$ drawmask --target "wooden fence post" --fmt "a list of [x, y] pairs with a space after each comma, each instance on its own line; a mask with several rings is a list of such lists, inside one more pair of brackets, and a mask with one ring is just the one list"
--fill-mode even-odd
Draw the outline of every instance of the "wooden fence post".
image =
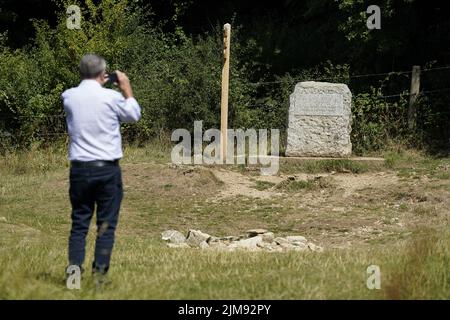
[[222, 83], [221, 106], [221, 158], [224, 164], [226, 162], [227, 154], [227, 138], [228, 116], [228, 103], [229, 81], [230, 52], [230, 49], [231, 25], [227, 23], [224, 26], [224, 51], [223, 49], [224, 62], [222, 72]]
[[412, 70], [410, 94], [408, 112], [408, 127], [409, 129], [413, 129], [415, 127], [416, 123], [416, 107], [415, 103], [420, 90], [420, 66], [413, 66]]

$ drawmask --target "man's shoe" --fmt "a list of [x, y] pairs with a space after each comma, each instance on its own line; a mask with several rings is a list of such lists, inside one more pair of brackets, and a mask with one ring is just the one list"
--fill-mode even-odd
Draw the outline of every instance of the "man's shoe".
[[108, 286], [111, 282], [108, 277], [107, 275], [109, 268], [109, 266], [98, 266], [94, 261], [92, 269], [92, 272], [97, 290], [101, 290], [106, 286]]
[[103, 290], [103, 289], [111, 284], [111, 281], [106, 274], [104, 274], [94, 273], [94, 278], [96, 290], [99, 291]]

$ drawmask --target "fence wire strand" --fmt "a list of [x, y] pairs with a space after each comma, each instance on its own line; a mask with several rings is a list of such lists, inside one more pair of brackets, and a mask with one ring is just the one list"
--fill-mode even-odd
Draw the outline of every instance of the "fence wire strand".
[[[392, 71], [390, 72], [380, 73], [360, 74], [345, 76], [324, 77], [316, 78], [299, 78], [288, 80], [260, 81], [262, 82], [250, 82], [251, 85], [256, 86], [285, 83], [293, 83], [301, 81], [320, 81], [338, 79], [353, 79], [369, 77], [377, 77], [381, 76], [394, 75], [411, 74], [413, 71]], [[440, 67], [421, 69], [421, 72], [427, 72], [431, 71], [438, 70], [450, 69], [450, 66], [444, 66]]]
[[[368, 77], [377, 77], [381, 76], [394, 75], [411, 74], [413, 71], [393, 71], [389, 72], [381, 73], [359, 74], [346, 76], [326, 77], [311, 79], [301, 79], [281, 80], [273, 81], [251, 82], [249, 84], [257, 86], [263, 85], [285, 83], [292, 83], [305, 80], [312, 81], [318, 81], [338, 79], [354, 79]], [[20, 115], [10, 114], [8, 115], [0, 115], [0, 120], [11, 119], [60, 119], [65, 118], [65, 114], [51, 115]], [[450, 88], [445, 88], [441, 89], [431, 90], [425, 91], [421, 91], [418, 96], [428, 95], [432, 95], [443, 92], [449, 92]], [[399, 97], [405, 97], [410, 95], [410, 93], [403, 93], [399, 94], [385, 95], [375, 96], [375, 98], [382, 99], [392, 98]], [[439, 70], [443, 70], [450, 69], [450, 66], [442, 66], [440, 67], [436, 67], [421, 69], [421, 72], [427, 72]], [[65, 132], [59, 132], [55, 133], [44, 134], [44, 136], [53, 135], [68, 134]], [[250, 105], [247, 107], [266, 107], [270, 105]]]

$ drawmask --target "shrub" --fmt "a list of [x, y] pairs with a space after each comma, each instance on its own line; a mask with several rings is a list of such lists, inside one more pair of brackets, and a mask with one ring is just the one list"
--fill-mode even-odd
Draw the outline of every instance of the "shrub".
[[[173, 33], [163, 33], [160, 27], [150, 23], [148, 14], [124, 0], [115, 1], [107, 0], [96, 5], [87, 0], [83, 4], [78, 3], [82, 9], [81, 30], [66, 29], [65, 2], [60, 2], [59, 24], [53, 29], [44, 21], [35, 21], [36, 35], [34, 45], [14, 51], [3, 45], [0, 54], [0, 111], [2, 115], [0, 127], [3, 136], [10, 134], [17, 137], [17, 143], [24, 147], [37, 139], [53, 140], [65, 131], [65, 122], [60, 97], [62, 91], [79, 83], [78, 64], [83, 54], [94, 51], [107, 59], [109, 70], [123, 69], [131, 78], [136, 96], [141, 105], [143, 118], [137, 125], [124, 125], [124, 140], [145, 140], [175, 128], [192, 128], [194, 120], [204, 120], [204, 127], [218, 127], [220, 116], [220, 96], [222, 53], [222, 38], [213, 32], [197, 38], [189, 38], [180, 27]], [[230, 96], [230, 126], [252, 126], [259, 115], [247, 109], [253, 89], [247, 82], [249, 67], [240, 61], [240, 47], [237, 43], [232, 49]], [[233, 34], [238, 37], [238, 28]]]

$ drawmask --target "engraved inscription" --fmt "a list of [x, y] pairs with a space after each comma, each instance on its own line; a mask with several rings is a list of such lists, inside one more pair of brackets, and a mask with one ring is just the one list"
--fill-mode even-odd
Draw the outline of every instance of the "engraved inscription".
[[339, 116], [343, 115], [343, 96], [340, 94], [327, 94], [323, 93], [319, 94], [313, 93], [315, 94], [299, 94], [296, 98], [294, 112], [295, 115], [322, 116]]

